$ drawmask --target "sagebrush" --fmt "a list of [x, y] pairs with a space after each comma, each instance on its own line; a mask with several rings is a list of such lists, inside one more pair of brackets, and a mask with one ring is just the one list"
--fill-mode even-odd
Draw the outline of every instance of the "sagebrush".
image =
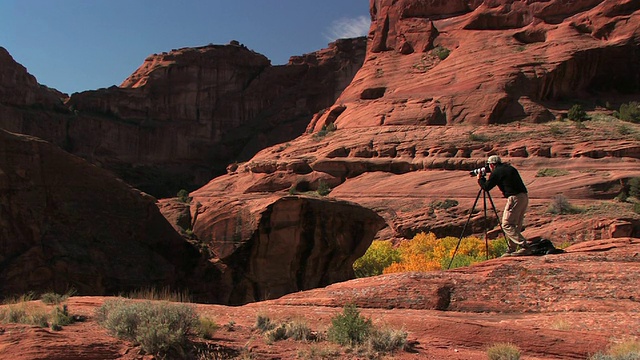
[[99, 324], [106, 328], [115, 336], [132, 341], [141, 346], [142, 350], [150, 354], [167, 354], [174, 350], [183, 354], [188, 343], [188, 334], [200, 334], [199, 319], [193, 306], [185, 304], [174, 304], [166, 302], [134, 301], [122, 299], [106, 300], [101, 307], [96, 310], [96, 318]]

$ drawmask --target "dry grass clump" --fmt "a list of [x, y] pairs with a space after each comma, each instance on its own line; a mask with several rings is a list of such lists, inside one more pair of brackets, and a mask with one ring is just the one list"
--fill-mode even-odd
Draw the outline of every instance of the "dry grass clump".
[[640, 340], [636, 339], [626, 339], [622, 341], [614, 344], [610, 346], [606, 353], [598, 353], [590, 357], [589, 356], [589, 360], [640, 360]]
[[134, 299], [141, 299], [155, 301], [163, 301], [174, 302], [191, 303], [191, 297], [188, 291], [175, 291], [168, 287], [165, 287], [160, 289], [156, 288], [146, 288], [135, 290], [123, 295], [123, 297]]
[[281, 340], [290, 339], [298, 341], [310, 341], [317, 340], [317, 336], [311, 330], [304, 319], [295, 319], [287, 322], [279, 323], [275, 323], [267, 316], [263, 314], [259, 314], [256, 319], [255, 329], [256, 329], [263, 334], [269, 343]]
[[487, 353], [489, 360], [519, 360], [521, 356], [520, 350], [516, 345], [509, 343], [497, 343], [488, 348]]
[[564, 195], [561, 194], [554, 197], [548, 208], [547, 212], [553, 214], [559, 215], [574, 214], [578, 214], [583, 212], [584, 210], [572, 205], [569, 201]]
[[[62, 330], [62, 327], [81, 319], [78, 317], [71, 316], [66, 305], [56, 306], [52, 308], [46, 305], [45, 301], [39, 302], [35, 301], [36, 296], [32, 293], [28, 293], [17, 297], [6, 299], [4, 302], [6, 308], [0, 309], [0, 323], [11, 323], [33, 325], [43, 327], [49, 327], [53, 330], [57, 331]], [[54, 293], [54, 299], [60, 299], [63, 297]], [[61, 301], [51, 303], [60, 305]]]

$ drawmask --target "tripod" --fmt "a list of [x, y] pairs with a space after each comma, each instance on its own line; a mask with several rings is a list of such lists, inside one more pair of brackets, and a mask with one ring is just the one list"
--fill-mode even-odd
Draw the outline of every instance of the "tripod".
[[507, 237], [505, 233], [501, 223], [493, 201], [491, 197], [490, 193], [482, 188], [480, 188], [477, 195], [470, 212], [467, 220], [462, 230], [462, 232], [451, 259], [447, 268], [448, 270], [451, 266], [453, 261], [458, 250], [466, 229], [473, 215], [476, 206], [479, 200], [481, 194], [483, 195], [484, 211], [484, 221], [485, 231], [484, 230], [485, 237], [486, 255], [487, 261], [489, 256], [488, 241], [488, 236], [487, 213], [487, 198], [489, 199], [491, 206], [500, 226], [500, 228], [507, 242]]

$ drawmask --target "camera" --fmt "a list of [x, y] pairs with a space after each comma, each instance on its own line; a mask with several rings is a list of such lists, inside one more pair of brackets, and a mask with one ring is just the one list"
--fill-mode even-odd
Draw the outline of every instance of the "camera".
[[489, 165], [486, 165], [486, 166], [470, 171], [469, 174], [471, 176], [477, 176], [479, 173], [481, 176], [485, 176], [486, 174], [491, 172]]

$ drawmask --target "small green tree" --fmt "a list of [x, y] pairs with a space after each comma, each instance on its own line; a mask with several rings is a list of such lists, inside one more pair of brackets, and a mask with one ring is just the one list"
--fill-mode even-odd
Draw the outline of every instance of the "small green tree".
[[330, 341], [343, 345], [347, 345], [351, 346], [363, 343], [367, 339], [374, 329], [371, 319], [362, 317], [354, 304], [348, 304], [343, 309], [343, 313], [339, 314], [332, 318], [332, 323], [328, 331], [328, 337]]
[[586, 113], [583, 109], [581, 105], [577, 104], [574, 104], [569, 110], [567, 116], [570, 120], [577, 121], [583, 121], [588, 119], [588, 117]]

